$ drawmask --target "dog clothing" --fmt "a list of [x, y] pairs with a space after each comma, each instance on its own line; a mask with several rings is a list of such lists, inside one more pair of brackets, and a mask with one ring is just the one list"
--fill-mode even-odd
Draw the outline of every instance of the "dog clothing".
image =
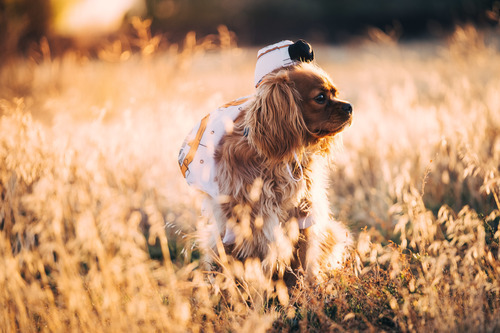
[[215, 149], [224, 135], [232, 132], [234, 121], [241, 111], [250, 100], [250, 97], [244, 97], [226, 104], [209, 114], [199, 121], [186, 138], [180, 150], [178, 159], [181, 171], [188, 184], [199, 190], [206, 193], [215, 199], [219, 193], [218, 186], [215, 177], [215, 161], [214, 157]]
[[294, 43], [288, 40], [286, 40], [263, 48], [258, 51], [257, 60], [254, 77], [255, 86], [258, 87], [266, 75], [279, 68], [295, 65], [301, 62], [309, 62], [314, 60], [314, 53], [311, 46], [307, 42], [300, 40]]
[[[216, 199], [219, 193], [218, 185], [216, 179], [214, 152], [221, 139], [224, 135], [232, 132], [235, 120], [242, 110], [250, 103], [252, 96], [246, 96], [238, 99], [222, 106], [199, 121], [191, 131], [184, 141], [179, 152], [178, 160], [182, 173], [188, 184]], [[258, 50], [257, 60], [254, 77], [255, 86], [258, 87], [266, 75], [279, 68], [295, 65], [301, 62], [311, 62], [314, 58], [314, 54], [310, 45], [302, 40], [294, 42], [286, 40]], [[309, 228], [313, 223], [313, 217], [307, 216], [299, 219], [299, 229]], [[224, 244], [232, 244], [235, 238], [233, 231], [227, 228], [223, 240]], [[202, 215], [210, 214], [205, 202], [202, 208]]]

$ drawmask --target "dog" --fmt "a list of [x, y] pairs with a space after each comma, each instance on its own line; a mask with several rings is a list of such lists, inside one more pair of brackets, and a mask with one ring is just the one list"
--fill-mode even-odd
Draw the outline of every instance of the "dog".
[[259, 258], [266, 271], [283, 277], [285, 272], [304, 272], [310, 276], [317, 276], [325, 270], [341, 267], [351, 241], [349, 230], [342, 223], [331, 218], [326, 189], [326, 179], [331, 152], [336, 145], [338, 135], [352, 123], [352, 105], [338, 98], [338, 91], [327, 74], [314, 63], [301, 63], [293, 66], [278, 69], [267, 75], [258, 86], [255, 96], [246, 103], [235, 119], [232, 131], [224, 135], [215, 150], [215, 168], [219, 196], [211, 200], [211, 207], [216, 225], [210, 238], [205, 240], [205, 246], [217, 252], [217, 239], [226, 238], [229, 230], [233, 238], [224, 244], [225, 252], [234, 258], [243, 261], [249, 258]]

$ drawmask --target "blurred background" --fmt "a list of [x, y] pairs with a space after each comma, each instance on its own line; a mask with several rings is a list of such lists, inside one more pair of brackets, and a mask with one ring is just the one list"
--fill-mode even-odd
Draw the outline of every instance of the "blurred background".
[[[0, 271], [0, 332], [143, 331], [254, 331], [322, 331], [337, 330], [500, 332], [500, 61], [500, 0], [38, 0], [0, 0]], [[254, 92], [253, 77], [257, 47], [285, 39], [307, 38], [315, 47], [317, 59], [355, 110], [354, 123], [343, 135], [343, 148], [335, 152], [327, 191], [333, 215], [350, 226], [356, 244], [354, 260], [317, 289], [305, 283], [285, 307], [275, 283], [258, 274], [257, 266], [235, 265], [207, 280], [203, 269], [197, 269], [199, 256], [194, 231], [203, 220], [198, 217], [203, 197], [188, 187], [180, 172], [177, 157], [184, 138], [201, 118], [224, 103]]]
[[499, 0], [353, 0], [243, 0], [237, 1], [221, 0], [0, 0], [0, 57], [4, 59], [20, 53], [25, 54], [45, 37], [53, 53], [63, 52], [69, 48], [91, 49], [116, 34], [130, 34], [131, 19], [137, 16], [147, 20], [152, 35], [160, 35], [163, 40], [173, 44], [183, 40], [188, 32], [194, 32], [199, 36], [214, 34], [221, 24], [234, 33], [240, 46], [262, 45], [286, 38], [290, 39], [303, 38], [315, 43], [343, 43], [355, 40], [366, 35], [370, 28], [377, 28], [398, 39], [408, 39], [424, 37], [442, 37], [449, 33], [456, 24], [472, 23], [477, 26], [486, 27], [498, 22]]

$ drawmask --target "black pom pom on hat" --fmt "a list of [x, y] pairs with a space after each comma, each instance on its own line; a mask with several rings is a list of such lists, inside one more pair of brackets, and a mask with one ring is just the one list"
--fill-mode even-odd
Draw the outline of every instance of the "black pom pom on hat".
[[300, 39], [288, 47], [288, 51], [290, 56], [290, 59], [293, 60], [305, 62], [310, 62], [314, 60], [314, 53], [312, 48], [310, 44], [305, 41], [301, 39]]

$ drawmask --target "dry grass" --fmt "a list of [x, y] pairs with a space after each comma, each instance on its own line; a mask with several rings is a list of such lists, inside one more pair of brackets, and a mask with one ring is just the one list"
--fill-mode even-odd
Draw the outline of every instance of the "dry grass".
[[[449, 41], [408, 44], [365, 44], [355, 47], [317, 47], [318, 62], [330, 73], [342, 91], [342, 96], [354, 104], [355, 124], [344, 133], [344, 150], [338, 153], [331, 174], [331, 200], [336, 216], [349, 224], [357, 240], [351, 261], [341, 270], [332, 272], [327, 282], [318, 287], [302, 282], [288, 293], [283, 283], [264, 280], [258, 262], [230, 263], [221, 258], [222, 271], [208, 278], [198, 269], [197, 254], [187, 241], [198, 216], [199, 197], [186, 185], [177, 167], [177, 153], [184, 136], [201, 116], [227, 101], [252, 92], [254, 50], [234, 48], [226, 32], [201, 42], [188, 35], [185, 46], [162, 52], [149, 52], [158, 41], [146, 34], [142, 55], [131, 55], [118, 44], [102, 53], [99, 61], [73, 55], [52, 59], [45, 48], [43, 61], [20, 60], [4, 67], [0, 75], [0, 332], [71, 331], [238, 331], [292, 330], [483, 331], [500, 331], [500, 276], [498, 223], [500, 219], [500, 55], [496, 41], [469, 27], [459, 28]], [[218, 51], [207, 51], [217, 37]]]

